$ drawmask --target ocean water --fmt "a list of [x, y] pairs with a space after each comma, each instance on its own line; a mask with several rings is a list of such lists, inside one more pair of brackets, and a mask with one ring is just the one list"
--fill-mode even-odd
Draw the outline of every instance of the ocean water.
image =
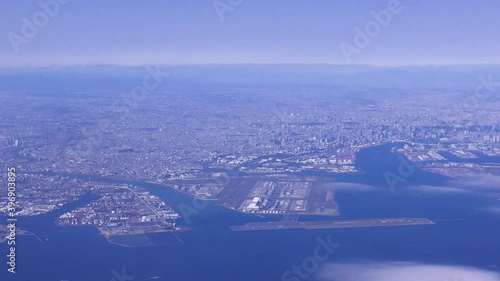
[[[278, 217], [261, 217], [239, 213], [220, 207], [213, 203], [191, 216], [189, 223], [181, 222], [192, 229], [175, 234], [184, 242], [179, 244], [171, 232], [147, 235], [154, 245], [145, 247], [124, 247], [108, 243], [94, 227], [56, 227], [53, 222], [58, 215], [93, 199], [90, 195], [64, 209], [42, 216], [20, 219], [18, 226], [34, 232], [39, 236], [19, 236], [17, 244], [17, 274], [7, 274], [7, 264], [0, 273], [0, 280], [53, 281], [68, 280], [72, 281], [125, 280], [170, 280], [265, 281], [282, 280], [282, 275], [294, 265], [301, 265], [306, 257], [312, 256], [320, 238], [324, 240], [328, 238], [341, 245], [304, 280], [318, 280], [318, 273], [324, 265], [359, 262], [411, 262], [435, 264], [472, 266], [491, 270], [500, 265], [499, 215], [480, 211], [481, 207], [497, 203], [498, 199], [485, 196], [457, 193], [426, 193], [411, 188], [416, 184], [447, 185], [451, 179], [417, 170], [407, 178], [408, 182], [397, 186], [394, 192], [390, 191], [383, 176], [384, 171], [397, 169], [399, 162], [398, 157], [389, 151], [392, 144], [362, 150], [358, 155], [357, 165], [369, 173], [362, 175], [352, 175], [332, 176], [332, 182], [350, 181], [379, 187], [368, 191], [341, 190], [336, 192], [335, 199], [339, 203], [341, 215], [335, 219], [375, 218], [380, 217], [424, 217], [438, 221], [433, 225], [317, 230], [300, 230], [257, 232], [232, 232], [229, 227], [251, 221], [282, 220]], [[192, 197], [158, 185], [136, 182], [162, 198], [174, 208], [178, 208], [180, 204], [193, 205]], [[7, 254], [7, 246], [4, 242], [0, 247], [0, 252]]]

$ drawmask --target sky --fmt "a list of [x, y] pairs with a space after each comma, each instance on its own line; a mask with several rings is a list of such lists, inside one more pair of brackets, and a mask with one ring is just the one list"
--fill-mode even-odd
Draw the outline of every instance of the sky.
[[109, 64], [122, 65], [166, 64], [218, 64], [251, 63], [259, 64], [294, 63], [354, 64], [392, 66], [470, 64], [500, 64], [500, 1], [496, 0], [336, 0], [121, 0], [3, 0], [0, 12], [0, 67]]

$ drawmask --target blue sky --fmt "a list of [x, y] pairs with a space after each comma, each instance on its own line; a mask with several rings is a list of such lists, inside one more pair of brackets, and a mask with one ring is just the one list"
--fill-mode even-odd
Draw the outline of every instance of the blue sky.
[[[389, 65], [496, 64], [500, 63], [500, 0], [400, 0], [399, 13], [390, 13], [391, 19], [376, 33], [362, 49], [355, 45], [355, 26], [364, 30], [368, 23], [375, 20], [372, 12], [387, 11], [389, 3], [396, 0], [233, 0], [99, 0], [72, 0], [65, 4], [58, 4], [58, 11], [28, 39], [23, 34], [24, 18], [33, 23], [33, 16], [44, 12], [38, 1], [3, 0], [0, 15], [0, 67], [26, 66], [109, 64], [127, 65], [158, 64], [260, 63], [311, 63]], [[359, 50], [347, 58], [340, 48], [342, 41]], [[213, 4], [221, 8], [230, 7], [221, 18]], [[40, 0], [46, 2], [58, 0]]]

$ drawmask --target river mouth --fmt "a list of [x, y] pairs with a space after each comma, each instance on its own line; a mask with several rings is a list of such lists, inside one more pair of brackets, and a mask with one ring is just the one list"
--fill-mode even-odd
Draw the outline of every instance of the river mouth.
[[[228, 266], [238, 271], [238, 280], [266, 280], [274, 278], [280, 280], [283, 271], [300, 261], [316, 247], [318, 238], [326, 239], [330, 234], [335, 243], [341, 244], [329, 261], [334, 262], [349, 262], [355, 260], [384, 261], [399, 261], [466, 265], [486, 268], [498, 261], [492, 252], [485, 249], [500, 249], [496, 235], [500, 230], [497, 216], [486, 212], [480, 212], [480, 207], [492, 202], [491, 198], [461, 194], [426, 193], [412, 189], [422, 183], [434, 183], [434, 177], [424, 178], [413, 179], [393, 192], [382, 182], [369, 190], [347, 189], [338, 190], [336, 196], [341, 212], [338, 220], [402, 217], [423, 217], [438, 220], [435, 225], [336, 229], [293, 230], [250, 232], [235, 232], [229, 227], [253, 222], [282, 221], [280, 216], [257, 216], [238, 212], [223, 207], [213, 201], [187, 222], [180, 219], [179, 224], [191, 230], [175, 233], [184, 243], [179, 243], [171, 233], [154, 233], [120, 242], [138, 244], [138, 247], [126, 247], [108, 242], [94, 227], [57, 227], [54, 222], [57, 215], [97, 199], [90, 194], [85, 196], [74, 205], [69, 205], [48, 214], [19, 220], [19, 227], [35, 232], [42, 240], [29, 236], [19, 236], [19, 258], [29, 270], [20, 271], [20, 278], [35, 280], [41, 276], [42, 280], [102, 280], [103, 276], [113, 277], [111, 270], [126, 267], [128, 273], [143, 279], [155, 276], [188, 276], [186, 280], [201, 280], [205, 278], [228, 281], [237, 275], [226, 272]], [[80, 175], [82, 178], [114, 184], [130, 184], [142, 187], [158, 196], [173, 208], [179, 210], [181, 204], [193, 205], [193, 197], [161, 184], [132, 181], [121, 181]], [[367, 185], [372, 177], [383, 177], [378, 169], [364, 174], [339, 176], [351, 179], [349, 183], [354, 185]], [[379, 147], [362, 151], [358, 161], [376, 161], [377, 157], [386, 157]], [[92, 270], [83, 270], [79, 265], [89, 260], [94, 260]], [[47, 272], [46, 268], [54, 264], [60, 265], [60, 270]], [[325, 218], [311, 216], [300, 220], [320, 220]], [[198, 270], [194, 273], [186, 275], [194, 265]], [[441, 183], [446, 184], [450, 179], [440, 177]], [[0, 251], [6, 250], [7, 244], [1, 243]]]

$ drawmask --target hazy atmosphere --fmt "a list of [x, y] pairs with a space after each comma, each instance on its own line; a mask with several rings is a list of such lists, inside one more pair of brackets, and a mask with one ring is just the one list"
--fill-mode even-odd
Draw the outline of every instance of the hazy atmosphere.
[[0, 18], [0, 281], [500, 281], [500, 1], [492, 0], [2, 0]]
[[32, 0], [25, 1], [5, 0], [0, 13], [0, 66], [82, 65], [97, 64], [137, 65], [146, 64], [271, 63], [307, 63], [393, 65], [486, 64], [499, 63], [500, 35], [500, 2], [493, 0], [448, 0], [438, 1], [406, 0], [383, 1], [379, 0], [339, 1], [321, 0], [317, 1], [239, 0], [173, 0], [125, 1], [121, 0], [99, 1], [58, 0], [56, 5], [41, 5]]

